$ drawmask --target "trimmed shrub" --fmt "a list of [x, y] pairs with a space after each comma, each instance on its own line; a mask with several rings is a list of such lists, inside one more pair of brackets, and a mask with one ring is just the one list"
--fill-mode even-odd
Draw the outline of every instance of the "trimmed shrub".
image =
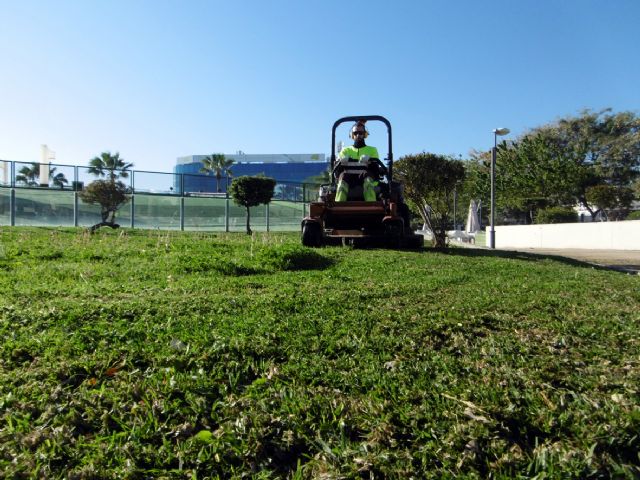
[[627, 215], [626, 220], [640, 220], [640, 210], [638, 211], [634, 211]]
[[535, 224], [546, 224], [569, 223], [574, 223], [578, 221], [578, 215], [572, 208], [564, 207], [549, 207], [538, 211], [535, 220]]
[[272, 178], [261, 176], [242, 176], [233, 180], [229, 192], [237, 205], [246, 207], [246, 228], [247, 234], [251, 234], [250, 221], [250, 207], [254, 207], [261, 204], [269, 204], [274, 194], [276, 180]]

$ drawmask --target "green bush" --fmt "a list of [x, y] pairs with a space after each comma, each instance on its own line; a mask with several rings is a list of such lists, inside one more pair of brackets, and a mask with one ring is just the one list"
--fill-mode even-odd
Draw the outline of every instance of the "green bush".
[[237, 205], [246, 207], [246, 228], [247, 234], [251, 234], [250, 221], [250, 207], [254, 207], [263, 204], [269, 204], [274, 194], [276, 180], [272, 178], [261, 176], [242, 176], [233, 180], [229, 192]]
[[627, 215], [626, 220], [640, 220], [640, 210], [638, 211], [634, 211]]
[[573, 209], [566, 207], [551, 207], [539, 210], [536, 216], [535, 221], [536, 224], [545, 224], [568, 223], [574, 223], [578, 221], [577, 213]]

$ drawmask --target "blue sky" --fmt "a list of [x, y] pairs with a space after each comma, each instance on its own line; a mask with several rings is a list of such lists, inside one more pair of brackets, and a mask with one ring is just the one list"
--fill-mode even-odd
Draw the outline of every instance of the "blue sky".
[[[640, 1], [632, 0], [387, 1], [350, 2], [334, 1], [120, 1], [96, 2], [59, 0], [50, 2], [0, 0], [0, 159], [24, 161], [39, 160], [41, 143], [56, 151], [56, 163], [86, 165], [89, 159], [105, 150], [117, 151], [138, 170], [172, 171], [177, 156], [214, 153], [330, 153], [330, 130], [335, 119], [344, 115], [381, 114], [393, 124], [395, 157], [423, 151], [467, 156], [471, 149], [489, 149], [493, 143], [492, 128], [506, 125], [515, 137], [528, 129], [586, 109], [640, 110], [640, 64], [637, 60], [640, 41]], [[386, 151], [383, 129], [371, 124], [369, 142]], [[338, 139], [346, 140], [346, 127]]]

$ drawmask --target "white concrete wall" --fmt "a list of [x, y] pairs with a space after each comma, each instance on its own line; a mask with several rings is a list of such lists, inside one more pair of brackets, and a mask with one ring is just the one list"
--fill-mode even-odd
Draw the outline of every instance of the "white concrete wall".
[[[622, 250], [640, 250], [640, 219], [631, 221], [555, 224], [535, 225], [497, 226], [495, 237], [496, 248], [558, 248], [589, 249]], [[487, 235], [487, 247], [489, 240], [489, 235]]]

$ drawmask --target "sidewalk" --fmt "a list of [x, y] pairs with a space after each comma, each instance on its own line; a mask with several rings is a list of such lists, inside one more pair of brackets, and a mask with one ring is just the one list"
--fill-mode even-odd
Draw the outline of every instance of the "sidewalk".
[[504, 249], [507, 250], [533, 254], [561, 256], [618, 270], [633, 273], [640, 274], [640, 250], [605, 250], [583, 249], [546, 249], [523, 248], [519, 249]]
[[[563, 257], [611, 269], [640, 275], [640, 250], [613, 250], [591, 249], [576, 249], [522, 248], [504, 248], [495, 250], [500, 251], [509, 251], [537, 255], [546, 255]], [[492, 250], [482, 244], [477, 244], [454, 241], [451, 241], [451, 245], [466, 248], [475, 248], [487, 250]]]

